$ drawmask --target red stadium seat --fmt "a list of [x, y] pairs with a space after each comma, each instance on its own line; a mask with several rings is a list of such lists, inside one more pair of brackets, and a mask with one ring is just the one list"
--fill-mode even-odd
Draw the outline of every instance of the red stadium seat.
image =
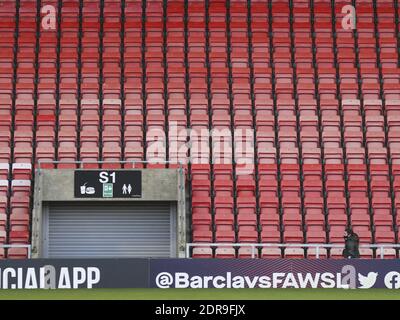
[[203, 247], [195, 247], [197, 248], [193, 248], [192, 257], [195, 258], [211, 258], [213, 257], [212, 250], [211, 248]]
[[262, 258], [271, 259], [278, 259], [282, 257], [281, 253], [281, 249], [279, 248], [263, 248], [262, 251]]
[[[191, 164], [185, 164], [192, 241], [202, 243], [294, 243], [343, 244], [343, 232], [350, 224], [359, 235], [362, 244], [398, 244], [400, 219], [400, 78], [397, 27], [399, 12], [393, 1], [356, 1], [356, 32], [345, 30], [342, 25], [344, 1], [284, 1], [216, 2], [146, 1], [64, 1], [60, 8], [57, 32], [37, 27], [38, 0], [21, 1], [5, 1], [0, 7], [0, 212], [0, 243], [29, 243], [34, 175], [39, 163], [43, 169], [76, 169], [79, 161], [86, 162], [85, 168], [128, 168], [121, 161], [135, 162], [134, 168], [178, 168], [173, 148], [179, 147], [179, 156], [191, 158]], [[239, 249], [220, 247], [215, 250], [216, 257], [248, 258], [250, 251], [245, 246]], [[180, 130], [191, 129], [194, 136], [206, 132], [199, 140], [201, 148], [184, 136], [177, 136], [168, 130], [172, 123]], [[207, 134], [227, 131], [227, 158], [220, 160], [217, 139]], [[0, 257], [21, 258], [28, 256], [25, 249], [13, 248], [0, 252]], [[261, 258], [281, 258], [280, 248], [261, 248]], [[165, 134], [165, 142], [155, 155], [151, 153], [151, 146], [157, 139], [155, 131]], [[195, 247], [193, 257], [212, 257], [212, 247]], [[321, 257], [340, 258], [342, 249], [321, 250]], [[304, 258], [304, 249], [286, 249], [285, 257]], [[249, 172], [243, 174], [241, 160], [250, 160]], [[307, 258], [315, 258], [315, 249], [307, 249]], [[396, 257], [392, 249], [386, 249], [390, 258]], [[362, 258], [373, 257], [368, 248]], [[57, 1], [51, 0], [46, 3], [58, 7]], [[251, 152], [242, 152], [247, 142]], [[246, 137], [238, 133], [246, 130]]]

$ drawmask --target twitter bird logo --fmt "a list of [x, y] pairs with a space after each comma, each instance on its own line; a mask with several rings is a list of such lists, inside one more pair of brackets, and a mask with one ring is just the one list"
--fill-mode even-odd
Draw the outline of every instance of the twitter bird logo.
[[361, 289], [368, 289], [373, 287], [376, 282], [378, 274], [379, 273], [373, 272], [369, 272], [367, 276], [361, 275], [363, 274], [358, 273], [358, 280], [361, 286], [358, 287]]

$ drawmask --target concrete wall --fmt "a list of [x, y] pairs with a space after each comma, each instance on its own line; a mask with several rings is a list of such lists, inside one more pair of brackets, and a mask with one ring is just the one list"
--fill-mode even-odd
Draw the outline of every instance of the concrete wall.
[[[97, 198], [93, 199], [87, 198], [83, 199], [74, 197], [74, 176], [75, 170], [61, 169], [63, 170], [46, 169], [42, 169], [36, 172], [34, 198], [34, 205], [32, 221], [32, 257], [37, 258], [41, 257], [42, 247], [43, 211], [47, 203], [54, 202], [70, 202], [83, 201], [87, 202], [122, 201], [126, 203], [131, 203], [145, 201], [166, 201], [176, 203], [177, 213], [177, 249], [178, 257], [185, 257], [186, 233], [186, 221], [185, 180], [183, 170], [175, 169], [132, 169], [142, 171], [142, 198]], [[106, 169], [106, 171], [119, 171]]]

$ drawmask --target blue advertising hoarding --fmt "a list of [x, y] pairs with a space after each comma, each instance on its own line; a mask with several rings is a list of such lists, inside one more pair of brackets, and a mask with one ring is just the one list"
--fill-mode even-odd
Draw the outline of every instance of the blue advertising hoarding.
[[391, 289], [400, 289], [400, 260], [327, 260], [298, 260], [282, 259], [272, 260], [250, 259], [120, 259], [31, 259], [27, 260], [0, 260], [0, 289], [37, 289], [118, 288], [267, 288], [331, 288], [354, 289], [384, 288]]
[[400, 260], [299, 260], [281, 259], [277, 260], [239, 259], [234, 260], [212, 259], [201, 260], [197, 259], [157, 259], [150, 264], [150, 287], [157, 288], [327, 288], [360, 289], [379, 288], [400, 289]]

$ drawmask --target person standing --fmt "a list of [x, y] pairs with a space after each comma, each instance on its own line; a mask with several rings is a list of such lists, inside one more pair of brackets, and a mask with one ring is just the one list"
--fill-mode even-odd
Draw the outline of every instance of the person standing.
[[345, 248], [343, 251], [343, 257], [347, 259], [351, 259], [358, 258], [360, 257], [359, 248], [359, 237], [350, 227], [345, 230], [344, 240], [345, 238]]

